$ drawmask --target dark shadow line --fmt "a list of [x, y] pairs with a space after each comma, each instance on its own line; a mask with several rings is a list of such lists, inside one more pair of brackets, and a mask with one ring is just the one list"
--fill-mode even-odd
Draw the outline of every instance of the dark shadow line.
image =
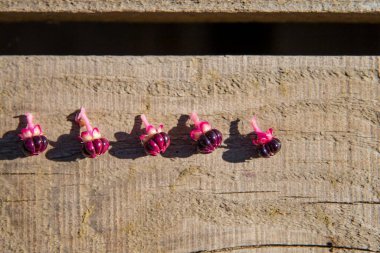
[[342, 202], [336, 201], [314, 201], [310, 202], [303, 202], [303, 204], [329, 204], [346, 205], [358, 205], [362, 204], [375, 205], [379, 205], [380, 203], [380, 201], [355, 201], [351, 202], [343, 201]]
[[22, 22], [18, 23], [0, 23], [0, 55], [228, 55], [380, 55], [380, 24], [336, 23], [145, 23], [101, 22], [64, 22], [58, 23], [36, 22]]
[[23, 199], [19, 200], [0, 200], [0, 202], [7, 203], [12, 203], [27, 202], [35, 202], [40, 201], [44, 201], [47, 199]]
[[206, 250], [194, 251], [190, 253], [209, 253], [224, 252], [238, 250], [250, 249], [267, 248], [323, 248], [333, 250], [333, 249], [344, 250], [362, 251], [367, 252], [380, 252], [366, 248], [355, 247], [345, 246], [334, 245], [330, 242], [325, 245], [315, 244], [268, 244], [246, 245], [230, 247], [227, 247], [218, 249], [210, 250]]
[[0, 175], [11, 176], [15, 175], [14, 176], [31, 175], [38, 175], [36, 176], [41, 175], [74, 175], [76, 174], [64, 173], [0, 173]]
[[278, 196], [286, 199], [292, 198], [290, 199], [308, 199], [315, 198], [317, 197], [309, 196]]
[[238, 192], [217, 192], [213, 194], [244, 194], [259, 193], [276, 193], [281, 191], [240, 191]]

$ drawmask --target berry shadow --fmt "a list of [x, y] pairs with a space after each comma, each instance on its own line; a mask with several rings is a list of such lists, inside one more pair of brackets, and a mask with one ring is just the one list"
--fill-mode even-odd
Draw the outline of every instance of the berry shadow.
[[186, 158], [191, 156], [197, 153], [196, 147], [190, 138], [190, 133], [192, 129], [186, 124], [189, 119], [189, 115], [181, 115], [178, 121], [177, 125], [168, 131], [171, 141], [170, 145], [166, 151], [162, 156], [168, 158]]
[[21, 133], [21, 129], [25, 128], [27, 125], [27, 120], [25, 115], [21, 115], [13, 117], [19, 119], [18, 127], [14, 130], [6, 132], [0, 140], [0, 146], [2, 147], [0, 150], [0, 160], [13, 160], [18, 158], [22, 158], [26, 157], [23, 152], [22, 149], [22, 141], [18, 135], [19, 134]]
[[129, 134], [124, 132], [118, 132], [114, 134], [116, 141], [110, 142], [111, 149], [109, 150], [109, 154], [116, 157], [120, 159], [136, 159], [142, 157], [147, 156], [139, 138], [140, 135], [143, 134], [141, 127], [142, 123], [140, 115], [134, 118], [134, 124], [132, 129]]
[[238, 119], [231, 122], [229, 132], [229, 137], [223, 142], [227, 145], [226, 147], [227, 151], [223, 152], [222, 159], [228, 162], [235, 163], [241, 163], [254, 158], [260, 158], [259, 152], [256, 146], [252, 145], [252, 138], [253, 133], [246, 135], [241, 135], [238, 129], [238, 123], [241, 121]]
[[74, 161], [85, 158], [81, 151], [82, 145], [78, 139], [80, 135], [80, 127], [75, 121], [75, 116], [80, 110], [76, 110], [67, 117], [67, 121], [70, 121], [72, 124], [69, 134], [64, 134], [58, 137], [56, 142], [49, 140], [49, 144], [54, 147], [46, 152], [46, 158], [54, 161], [69, 162]]

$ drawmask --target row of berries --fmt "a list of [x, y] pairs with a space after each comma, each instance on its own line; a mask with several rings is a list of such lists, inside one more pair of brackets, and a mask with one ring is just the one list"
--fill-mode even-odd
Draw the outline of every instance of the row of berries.
[[[86, 131], [81, 132], [79, 138], [82, 144], [82, 152], [87, 157], [94, 158], [106, 152], [110, 145], [108, 140], [101, 136], [99, 129], [92, 127], [83, 107], [74, 119], [81, 127], [86, 126]], [[210, 124], [206, 121], [200, 121], [196, 113], [192, 113], [190, 117], [194, 124], [194, 128], [190, 134], [191, 139], [197, 142], [197, 148], [200, 153], [207, 154], [212, 152], [222, 144], [223, 137], [220, 131], [212, 128]], [[164, 153], [170, 144], [170, 137], [167, 133], [163, 132], [163, 123], [157, 129], [149, 123], [145, 115], [141, 115], [141, 119], [145, 127], [145, 133], [139, 137], [147, 154], [154, 156]], [[48, 145], [48, 140], [43, 134], [40, 125], [34, 125], [32, 114], [26, 113], [27, 123], [27, 127], [21, 130], [20, 136], [23, 141], [23, 149], [26, 155], [37, 155], [45, 151]], [[277, 153], [281, 148], [281, 144], [280, 140], [274, 137], [272, 128], [264, 132], [258, 127], [255, 116], [251, 121], [254, 132], [253, 144], [258, 148], [260, 156], [267, 158]]]

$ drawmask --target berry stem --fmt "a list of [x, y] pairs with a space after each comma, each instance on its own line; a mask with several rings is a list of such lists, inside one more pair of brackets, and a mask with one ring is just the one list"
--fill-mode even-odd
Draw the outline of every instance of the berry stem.
[[32, 129], [33, 127], [34, 129], [33, 119], [33, 115], [31, 113], [27, 113], [25, 114], [27, 121], [27, 127]]
[[256, 115], [255, 117], [254, 115], [251, 121], [251, 124], [255, 132], [262, 132], [262, 131], [259, 127], [257, 123]]
[[140, 116], [143, 123], [146, 129], [147, 128], [149, 127], [147, 126], [151, 126], [150, 125], [145, 115], [143, 114]]
[[197, 127], [198, 129], [200, 122], [199, 118], [196, 112], [192, 112], [190, 115], [190, 119], [194, 122], [195, 127]]
[[80, 113], [78, 115], [76, 120], [77, 120], [79, 124], [81, 120], [83, 120], [86, 127], [87, 131], [92, 132], [93, 130], [93, 129], [88, 118], [86, 114], [85, 109], [84, 107], [81, 107]]

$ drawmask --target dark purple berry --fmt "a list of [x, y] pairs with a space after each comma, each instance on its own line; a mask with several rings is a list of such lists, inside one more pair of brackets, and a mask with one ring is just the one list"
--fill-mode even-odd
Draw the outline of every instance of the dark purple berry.
[[96, 154], [94, 146], [92, 141], [87, 141], [89, 142], [85, 142], [83, 148], [83, 153], [87, 156], [92, 157], [90, 158], [95, 158], [96, 156]]
[[146, 152], [151, 155], [155, 156], [159, 154], [160, 150], [156, 142], [153, 141], [155, 140], [150, 139], [149, 140], [145, 142], [144, 147]]
[[34, 125], [33, 122], [33, 117], [31, 113], [27, 113], [25, 114], [27, 121], [27, 127], [22, 129], [20, 134], [18, 134], [22, 141], [23, 141], [22, 148], [23, 152], [27, 155], [29, 156], [33, 155], [37, 155], [45, 151], [48, 145], [48, 141], [46, 137], [42, 134], [42, 131], [40, 125]]
[[108, 150], [109, 146], [109, 141], [105, 138], [98, 138], [100, 139], [95, 139], [91, 141], [86, 142], [83, 144], [83, 148], [82, 150], [84, 155], [88, 157], [95, 158], [95, 157], [105, 153]]
[[108, 149], [110, 145], [108, 140], [105, 138], [101, 138], [100, 140], [102, 141], [103, 149], [102, 147], [102, 152], [99, 154], [104, 154]]
[[254, 116], [251, 121], [251, 124], [254, 131], [252, 140], [253, 144], [257, 147], [259, 155], [262, 157], [268, 158], [276, 154], [281, 148], [281, 143], [279, 139], [273, 137], [273, 129], [271, 128], [264, 132], [260, 129], [257, 123], [256, 117]]
[[28, 138], [24, 140], [23, 146], [24, 150], [26, 153], [26, 155], [36, 155], [35, 148], [35, 146], [32, 138]]
[[104, 153], [108, 150], [109, 146], [109, 142], [106, 138], [102, 138], [100, 132], [98, 128], [93, 128], [91, 125], [89, 120], [83, 107], [82, 106], [80, 111], [75, 117], [75, 121], [81, 126], [85, 126], [88, 131], [81, 132], [79, 139], [83, 144], [82, 149], [82, 153], [87, 157], [94, 158]]
[[101, 140], [100, 139], [96, 139], [92, 141], [95, 151], [96, 155], [102, 154], [101, 153], [103, 148], [103, 144]]
[[155, 156], [161, 153], [164, 153], [169, 145], [170, 145], [170, 138], [168, 134], [163, 132], [162, 132], [154, 134], [150, 139], [148, 139], [144, 144], [144, 148], [146, 152], [147, 153], [153, 156]]
[[83, 144], [82, 152], [84, 156], [88, 157], [92, 157], [92, 155], [87, 149], [85, 146], [85, 144]]
[[160, 134], [156, 134], [149, 140], [152, 141], [157, 145], [157, 146], [160, 151], [163, 147], [164, 149], [165, 144], [163, 136]]
[[259, 146], [259, 153], [261, 157], [268, 158], [276, 154], [281, 148], [281, 142], [279, 139], [275, 138], [272, 139], [272, 140], [265, 144]]
[[200, 153], [202, 153], [207, 154], [212, 152], [221, 145], [223, 137], [220, 131], [216, 129], [212, 129], [203, 134], [199, 137], [199, 138], [197, 142], [198, 149]]
[[33, 155], [37, 155], [45, 151], [48, 145], [48, 141], [46, 137], [42, 135], [40, 136], [34, 136], [23, 140], [23, 150], [25, 154], [30, 156]]
[[35, 151], [39, 153], [41, 153], [46, 150], [48, 143], [47, 138], [45, 136], [41, 135], [42, 136], [35, 136], [34, 135], [33, 140], [35, 147]]

